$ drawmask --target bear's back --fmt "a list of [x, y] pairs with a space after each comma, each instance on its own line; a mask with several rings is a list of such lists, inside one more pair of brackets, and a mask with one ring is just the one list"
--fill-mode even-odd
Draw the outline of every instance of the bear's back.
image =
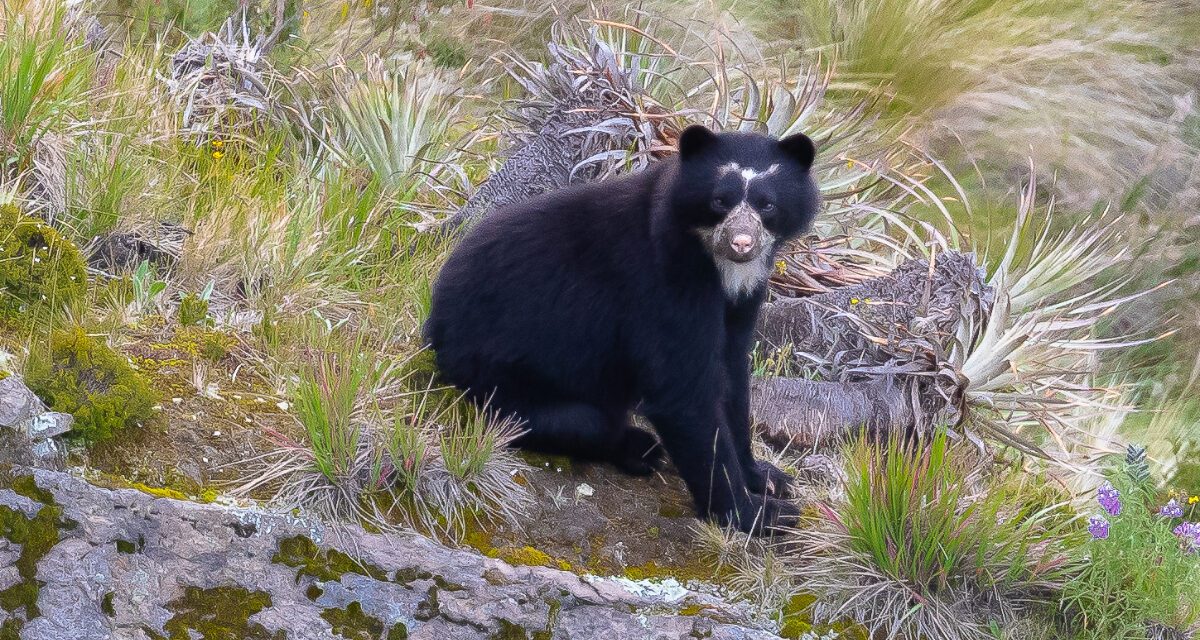
[[650, 238], [650, 218], [659, 166], [640, 174], [564, 189], [494, 211], [470, 230], [450, 256], [435, 283], [426, 337], [438, 355], [439, 366], [448, 379], [480, 376], [479, 369], [491, 366], [520, 366], [554, 377], [573, 378], [582, 386], [597, 383], [598, 368], [614, 368], [621, 326], [635, 310], [634, 300], [647, 298], [640, 289], [653, 286], [655, 257]]

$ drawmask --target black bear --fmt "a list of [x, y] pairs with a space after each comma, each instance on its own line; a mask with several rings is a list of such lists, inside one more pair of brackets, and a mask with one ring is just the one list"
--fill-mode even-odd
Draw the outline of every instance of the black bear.
[[450, 255], [435, 283], [425, 334], [443, 378], [489, 408], [521, 418], [527, 431], [518, 444], [529, 449], [608, 461], [633, 474], [651, 473], [662, 459], [655, 436], [630, 425], [630, 412], [636, 410], [648, 419], [690, 490], [699, 513], [753, 532], [792, 521], [798, 513], [794, 505], [773, 496], [774, 488], [791, 480], [782, 471], [752, 456], [748, 394], [753, 333], [777, 247], [810, 226], [818, 207], [818, 191], [809, 173], [816, 149], [803, 133], [777, 139], [755, 134], [714, 132], [694, 125], [681, 134], [678, 155], [635, 175], [567, 188], [497, 210], [472, 229]]

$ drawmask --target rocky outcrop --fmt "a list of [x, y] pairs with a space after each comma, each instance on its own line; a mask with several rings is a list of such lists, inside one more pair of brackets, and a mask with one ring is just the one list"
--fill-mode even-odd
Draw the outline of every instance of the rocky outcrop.
[[13, 470], [0, 491], [0, 563], [1, 638], [16, 630], [24, 640], [241, 638], [248, 639], [402, 638], [443, 640], [484, 638], [567, 639], [766, 639], [779, 637], [757, 627], [743, 609], [668, 581], [655, 583], [585, 576], [542, 567], [514, 566], [470, 552], [448, 548], [417, 535], [374, 535], [353, 527], [335, 532], [303, 519], [263, 511], [158, 498], [133, 490], [107, 490], [58, 471]]

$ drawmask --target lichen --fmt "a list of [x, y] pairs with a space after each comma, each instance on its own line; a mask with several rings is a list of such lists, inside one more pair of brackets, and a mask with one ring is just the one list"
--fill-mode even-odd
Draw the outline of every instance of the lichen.
[[239, 586], [224, 586], [208, 589], [188, 585], [183, 596], [168, 603], [167, 608], [175, 615], [163, 626], [169, 640], [191, 640], [193, 631], [203, 640], [286, 640], [286, 634], [283, 630], [272, 633], [260, 624], [250, 622], [249, 618], [273, 604], [270, 595], [260, 591], [251, 591]]
[[359, 602], [353, 601], [344, 609], [331, 608], [323, 610], [320, 616], [330, 624], [334, 633], [349, 640], [375, 640], [383, 636], [384, 624], [379, 619], [364, 613]]
[[58, 309], [81, 300], [86, 291], [87, 275], [83, 258], [77, 247], [57, 231], [37, 218], [23, 214], [14, 205], [0, 206], [0, 316], [19, 320], [30, 315], [31, 310], [42, 308]]
[[321, 550], [311, 539], [301, 535], [297, 535], [280, 541], [278, 550], [272, 558], [272, 562], [299, 569], [296, 579], [297, 583], [306, 575], [322, 581], [338, 581], [345, 573], [353, 573], [373, 578], [380, 581], [387, 581], [387, 575], [384, 570], [372, 564], [358, 561], [346, 554], [334, 549]]
[[73, 330], [56, 331], [51, 334], [46, 352], [36, 349], [31, 352], [27, 375], [29, 387], [55, 410], [72, 414], [76, 419], [70, 437], [80, 438], [92, 443], [105, 441], [130, 428], [141, 425], [151, 420], [156, 395], [142, 375], [135, 371], [126, 359], [77, 327]]

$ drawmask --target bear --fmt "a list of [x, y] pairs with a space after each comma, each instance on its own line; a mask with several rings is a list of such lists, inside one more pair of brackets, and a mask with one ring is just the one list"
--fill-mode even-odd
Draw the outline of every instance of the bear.
[[[441, 378], [487, 409], [522, 420], [524, 433], [515, 444], [530, 450], [609, 462], [630, 474], [650, 474], [660, 466], [664, 448], [692, 495], [698, 515], [757, 535], [795, 522], [799, 510], [778, 495], [791, 481], [785, 472], [752, 456], [749, 407], [750, 359], [756, 322], [779, 246], [809, 228], [819, 208], [819, 193], [810, 172], [817, 148], [805, 134], [794, 134], [778, 139], [755, 133], [713, 131], [695, 124], [681, 132], [677, 154], [635, 174], [568, 187], [497, 209], [466, 232], [436, 276], [424, 335]], [[634, 411], [645, 417], [658, 437], [631, 424]]]

